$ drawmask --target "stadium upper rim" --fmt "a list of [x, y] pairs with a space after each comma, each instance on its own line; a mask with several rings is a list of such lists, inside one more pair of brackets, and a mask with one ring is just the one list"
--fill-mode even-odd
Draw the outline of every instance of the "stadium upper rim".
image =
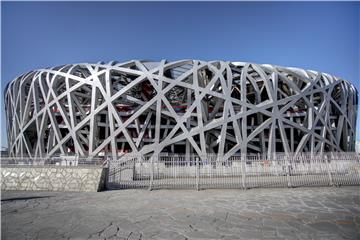
[[[289, 67], [271, 64], [265, 63], [267, 64], [261, 64], [254, 62], [231, 61], [215, 60], [210, 61], [194, 59], [182, 59], [174, 61], [169, 61], [164, 58], [165, 63], [173, 64], [177, 62], [181, 62], [188, 61], [192, 62], [196, 61], [213, 63], [211, 62], [227, 62], [236, 67], [242, 67], [248, 64], [256, 64], [262, 68], [269, 69], [274, 68], [280, 70], [289, 70], [303, 78], [305, 78], [311, 81], [315, 81], [309, 75], [308, 73], [318, 74], [320, 73], [327, 76], [334, 78], [337, 80], [345, 81], [353, 87], [358, 96], [358, 91], [354, 84], [350, 81], [342, 78], [341, 77], [324, 72], [296, 67]], [[108, 66], [125, 65], [133, 62], [137, 60], [135, 58], [134, 60], [130, 60], [122, 62], [118, 61], [111, 61], [107, 63], [102, 61], [95, 63], [87, 62], [73, 63], [58, 65], [59, 66], [40, 68], [31, 70], [17, 76], [7, 83], [4, 89], [4, 97], [10, 85], [18, 79], [23, 77], [34, 72], [37, 72], [51, 70], [57, 70], [69, 65], [101, 65], [103, 66], [110, 65]], [[162, 62], [160, 61], [156, 61], [144, 59], [139, 61], [146, 66], [149, 67], [148, 70], [155, 68]]]

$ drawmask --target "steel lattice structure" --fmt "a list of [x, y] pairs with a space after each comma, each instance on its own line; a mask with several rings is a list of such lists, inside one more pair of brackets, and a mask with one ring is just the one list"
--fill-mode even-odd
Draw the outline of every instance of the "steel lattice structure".
[[74, 64], [32, 71], [13, 80], [7, 87], [5, 95], [8, 135], [9, 153], [13, 156], [24, 156], [41, 157], [59, 154], [77, 154], [81, 156], [94, 156], [109, 155], [119, 158], [129, 153], [147, 155], [165, 153], [196, 154], [200, 156], [215, 154], [224, 159], [236, 154], [267, 153], [281, 152], [298, 154], [302, 152], [353, 151], [355, 143], [355, 128], [358, 97], [355, 87], [345, 80], [323, 73], [299, 69], [239, 62], [184, 60], [173, 62], [162, 61], [160, 62], [142, 61], [116, 62], [92, 64]]

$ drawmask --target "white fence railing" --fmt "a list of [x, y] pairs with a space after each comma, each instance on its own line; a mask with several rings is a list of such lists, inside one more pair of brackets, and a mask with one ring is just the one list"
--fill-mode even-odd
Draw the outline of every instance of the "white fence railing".
[[283, 154], [277, 154], [271, 158], [259, 155], [255, 156], [234, 156], [224, 161], [216, 155], [198, 156], [155, 156], [151, 157], [135, 156], [117, 161], [109, 161], [109, 176], [107, 185], [109, 189], [130, 188], [146, 188], [150, 189], [167, 188], [193, 188], [197, 189], [212, 188], [238, 188], [275, 187], [281, 187], [351, 185], [360, 185], [360, 156], [355, 153], [328, 153], [319, 155], [303, 154], [299, 155]]
[[233, 156], [226, 160], [216, 155], [199, 156], [195, 155], [171, 155], [143, 156], [125, 156], [120, 159], [79, 157], [80, 156], [63, 156], [47, 158], [31, 158], [1, 157], [1, 165], [53, 165], [73, 167], [91, 165], [101, 166], [108, 168], [107, 189], [138, 188], [154, 189], [165, 188], [192, 188], [196, 189], [215, 188], [240, 188], [244, 189], [262, 187], [283, 187], [316, 186], [360, 185], [360, 154], [345, 152], [312, 155], [308, 153], [299, 155], [278, 153], [269, 158], [265, 155]]

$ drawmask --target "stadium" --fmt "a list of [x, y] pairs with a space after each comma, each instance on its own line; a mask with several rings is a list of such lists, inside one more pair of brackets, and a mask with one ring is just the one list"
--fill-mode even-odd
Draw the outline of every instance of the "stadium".
[[289, 68], [270, 65], [239, 62], [184, 60], [169, 62], [165, 60], [159, 62], [135, 60], [121, 63], [117, 62], [91, 64], [87, 63], [73, 64], [31, 71], [11, 81], [5, 89], [5, 104], [7, 120], [8, 148], [10, 156], [38, 158], [65, 155], [92, 157], [108, 156], [118, 159], [134, 153], [146, 156], [160, 154], [172, 154], [205, 156], [211, 154], [224, 159], [237, 155], [284, 153], [289, 154], [354, 151], [358, 96], [355, 87], [346, 80], [323, 73], [295, 68]]

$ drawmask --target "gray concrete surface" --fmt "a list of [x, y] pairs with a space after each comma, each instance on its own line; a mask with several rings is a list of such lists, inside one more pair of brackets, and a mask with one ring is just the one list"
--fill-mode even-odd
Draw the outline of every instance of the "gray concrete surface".
[[360, 187], [345, 187], [337, 188], [325, 187], [323, 188], [267, 189], [237, 190], [204, 190], [199, 192], [192, 190], [159, 190], [150, 192], [145, 190], [123, 190], [94, 193], [81, 192], [77, 193], [47, 192], [21, 192], [15, 191], [2, 192], [1, 200], [2, 206], [2, 239], [328, 239], [360, 239]]

